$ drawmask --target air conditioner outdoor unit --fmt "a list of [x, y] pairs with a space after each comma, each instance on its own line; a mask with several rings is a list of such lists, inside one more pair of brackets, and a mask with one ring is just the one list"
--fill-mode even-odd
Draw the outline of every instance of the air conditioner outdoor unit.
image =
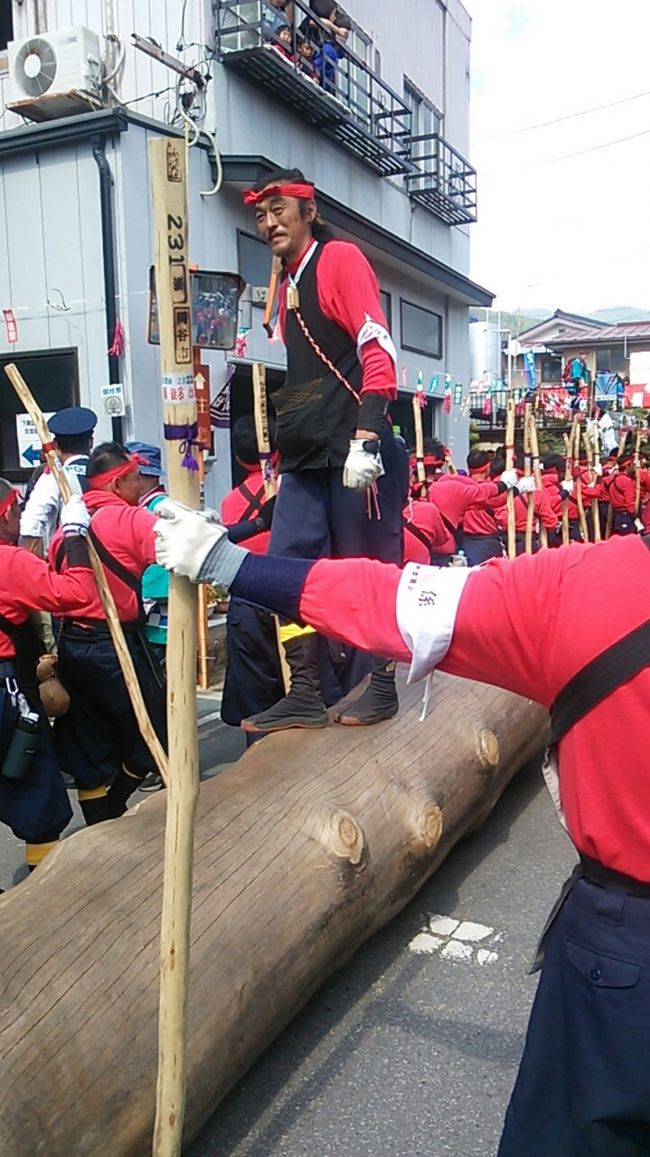
[[28, 118], [40, 121], [101, 107], [102, 67], [99, 36], [85, 27], [77, 26], [10, 42], [8, 46], [10, 88], [8, 107]]

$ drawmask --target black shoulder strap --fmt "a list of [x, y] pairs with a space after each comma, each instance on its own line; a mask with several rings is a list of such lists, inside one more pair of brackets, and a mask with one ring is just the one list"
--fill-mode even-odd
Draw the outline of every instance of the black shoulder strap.
[[[580, 720], [599, 703], [650, 665], [650, 618], [635, 628], [583, 667], [560, 691], [551, 708], [551, 733], [548, 746], [555, 744]], [[644, 536], [643, 542], [650, 550], [650, 538]]]
[[423, 530], [407, 520], [403, 515], [402, 518], [402, 525], [404, 529], [408, 531], [426, 548], [430, 563], [433, 553], [432, 544]]
[[436, 506], [437, 509], [444, 526], [453, 537], [457, 550], [461, 548], [464, 538], [464, 534], [462, 524], [456, 528], [442, 512], [439, 507]]
[[255, 517], [259, 516], [263, 504], [264, 484], [262, 483], [255, 494], [249, 489], [245, 482], [242, 482], [238, 488], [242, 494], [248, 501], [248, 505], [240, 516], [238, 522], [248, 521]]
[[112, 555], [96, 535], [91, 525], [88, 533], [102, 564], [135, 593], [137, 600], [139, 620], [144, 623], [146, 616], [142, 600], [141, 587], [141, 578], [135, 575], [116, 559]]

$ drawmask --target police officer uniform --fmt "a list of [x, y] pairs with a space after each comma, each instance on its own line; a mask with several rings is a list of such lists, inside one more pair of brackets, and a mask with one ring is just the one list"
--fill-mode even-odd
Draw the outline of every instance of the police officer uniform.
[[[55, 476], [46, 468], [36, 481], [21, 515], [20, 532], [22, 538], [42, 539], [44, 554], [48, 548], [59, 521], [61, 501]], [[88, 407], [72, 406], [59, 411], [48, 421], [48, 427], [55, 440], [59, 437], [75, 438], [92, 434], [97, 424], [97, 415]], [[84, 491], [88, 454], [64, 454], [63, 465], [73, 494], [80, 494]]]

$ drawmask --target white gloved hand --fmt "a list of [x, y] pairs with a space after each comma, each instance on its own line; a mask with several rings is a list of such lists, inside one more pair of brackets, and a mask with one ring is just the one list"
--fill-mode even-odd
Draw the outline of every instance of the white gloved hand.
[[160, 565], [180, 576], [186, 576], [195, 582], [206, 558], [213, 548], [227, 536], [227, 528], [219, 524], [215, 512], [195, 510], [166, 497], [156, 508], [157, 520], [154, 527], [156, 559]]
[[91, 516], [89, 511], [80, 495], [72, 495], [68, 501], [62, 505], [60, 523], [64, 535], [75, 535], [86, 536], [90, 525]]
[[603, 465], [598, 461], [593, 464], [593, 472], [597, 477], [601, 477], [603, 474]]
[[535, 479], [532, 475], [528, 477], [522, 477], [518, 479], [517, 488], [520, 494], [527, 494], [532, 493], [535, 489]]
[[638, 533], [643, 533], [645, 529], [644, 525], [641, 519], [636, 518], [634, 524], [636, 529]]
[[509, 470], [504, 470], [499, 479], [500, 482], [504, 483], [508, 490], [518, 487], [519, 479], [516, 469], [511, 469]]
[[384, 472], [381, 456], [379, 450], [379, 440], [353, 438], [350, 442], [350, 447], [343, 471], [343, 486], [354, 490], [368, 489]]
[[566, 479], [561, 482], [561, 491], [564, 492], [564, 495], [569, 496], [573, 494], [575, 484], [573, 479]]

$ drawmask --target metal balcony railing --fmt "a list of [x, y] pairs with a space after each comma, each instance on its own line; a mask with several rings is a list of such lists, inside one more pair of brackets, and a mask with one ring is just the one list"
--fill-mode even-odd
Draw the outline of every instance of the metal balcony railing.
[[248, 75], [250, 79], [327, 136], [333, 139], [384, 176], [413, 172], [410, 156], [411, 111], [406, 104], [363, 60], [348, 49], [342, 40], [333, 37], [305, 0], [294, 0], [294, 21], [284, 24], [282, 13], [267, 0], [215, 0], [217, 19], [217, 52], [221, 62]]
[[411, 198], [430, 210], [448, 224], [464, 224], [476, 221], [477, 196], [476, 191], [476, 172], [462, 156], [438, 132], [411, 138], [411, 159], [416, 170], [406, 177], [407, 190]]

